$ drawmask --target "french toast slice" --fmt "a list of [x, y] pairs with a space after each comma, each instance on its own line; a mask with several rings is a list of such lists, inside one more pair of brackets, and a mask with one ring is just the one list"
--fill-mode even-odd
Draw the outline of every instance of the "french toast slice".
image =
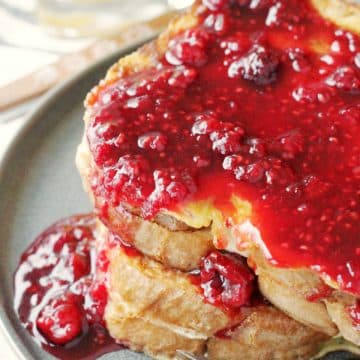
[[112, 302], [107, 306], [106, 313], [106, 323], [112, 337], [122, 344], [135, 351], [143, 352], [152, 357], [159, 360], [176, 358], [176, 350], [181, 350], [189, 352], [195, 355], [203, 355], [206, 350], [206, 341], [182, 336], [168, 328], [160, 326], [142, 318], [131, 317], [122, 309], [121, 305]]
[[107, 274], [109, 299], [105, 315], [106, 325], [111, 335], [121, 343], [136, 351], [142, 351], [158, 359], [176, 359], [176, 350], [190, 351], [195, 354], [207, 354], [208, 358], [213, 360], [238, 357], [241, 353], [252, 359], [298, 359], [301, 354], [306, 359], [317, 353], [323, 342], [327, 340], [328, 336], [303, 325], [287, 316], [269, 304], [257, 304], [245, 307], [236, 315], [228, 315], [217, 307], [205, 302], [196, 286], [189, 279], [189, 275], [180, 271], [166, 268], [159, 263], [139, 254], [130, 256], [119, 247], [110, 246], [106, 253], [110, 263]]
[[240, 353], [242, 358], [250, 360], [277, 360], [300, 359], [308, 359], [318, 352], [322, 342], [327, 338], [322, 333], [311, 331], [306, 326], [299, 326], [299, 323], [293, 320], [275, 308], [270, 306], [259, 306], [236, 328], [229, 332], [227, 338], [212, 337], [207, 344], [208, 355], [210, 359], [225, 360], [238, 360]]
[[181, 335], [196, 339], [205, 339], [221, 329], [232, 326], [239, 322], [242, 316], [233, 318], [215, 306], [205, 303], [197, 287], [192, 284], [188, 276], [176, 270], [166, 269], [161, 264], [141, 256], [128, 257], [122, 250], [111, 250], [108, 255], [110, 263], [109, 271], [110, 275], [109, 282], [109, 296], [110, 302], [119, 303], [126, 313], [132, 317], [142, 317], [160, 326], [168, 328]]
[[132, 214], [121, 207], [117, 207], [114, 214], [113, 209], [109, 209], [109, 220], [105, 222], [107, 227], [113, 234], [119, 234], [124, 242], [135, 247], [144, 254], [162, 263], [164, 266], [185, 271], [190, 271], [198, 268], [201, 258], [214, 249], [211, 232], [207, 229], [192, 229], [172, 231], [156, 222], [142, 219], [140, 216]]
[[127, 317], [120, 306], [111, 303], [107, 308], [107, 324], [113, 337], [134, 351], [142, 351], [156, 359], [176, 359], [176, 350], [187, 351], [195, 355], [207, 355], [210, 360], [225, 360], [239, 359], [239, 353], [244, 358], [251, 360], [266, 360], [281, 359], [286, 360], [310, 358], [318, 352], [323, 342], [327, 340], [326, 335], [312, 330], [293, 320], [271, 306], [258, 306], [250, 309], [247, 317], [240, 325], [224, 332], [226, 336], [214, 336], [206, 340], [200, 340], [183, 337], [167, 328], [161, 327], [143, 319]]
[[[345, 289], [340, 289], [336, 283], [314, 269], [300, 269], [296, 267], [277, 271], [270, 263], [262, 265], [256, 262], [260, 257], [259, 252], [267, 257], [266, 246], [256, 241], [256, 236], [251, 237], [239, 233], [239, 229], [226, 222], [217, 209], [205, 202], [200, 202], [179, 210], [163, 208], [154, 216], [154, 220], [172, 231], [193, 230], [207, 228], [211, 229], [214, 245], [219, 248], [239, 253], [254, 261], [254, 267], [258, 274], [261, 288], [265, 296], [284, 311], [298, 320], [330, 335], [336, 334], [338, 330], [332, 322], [336, 324], [342, 335], [359, 345], [357, 334], [358, 330], [349, 316], [340, 298], [327, 294], [316, 302], [307, 300], [307, 295], [315, 290], [312, 286], [317, 286], [325, 281], [328, 285], [341, 293]], [[156, 41], [147, 45], [134, 54], [121, 60], [110, 69], [105, 79], [88, 96], [86, 101], [87, 111], [85, 115], [86, 128], [89, 129], [91, 121], [97, 111], [96, 104], [97, 100], [104, 90], [121, 79], [127, 79], [136, 74], [140, 75], [148, 69], [156, 68], [167, 49], [169, 42], [179, 34], [188, 29], [195, 28], [199, 22], [199, 15], [204, 9], [204, 5], [198, 1], [191, 11], [174, 21], [166, 32]], [[100, 214], [107, 219], [109, 225], [123, 222], [116, 209], [120, 204], [114, 205], [101, 190], [100, 192], [93, 184], [92, 180], [99, 180], [103, 175], [103, 169], [99, 167], [94, 158], [94, 154], [89, 149], [88, 140], [85, 136], [83, 142], [79, 149], [77, 162], [86, 188], [94, 200]], [[358, 22], [347, 21], [345, 16], [338, 13], [335, 22], [356, 32]], [[320, 9], [324, 10], [326, 5], [328, 15], [330, 10], [337, 1], [327, 1], [313, 0], [313, 4]], [[121, 206], [137, 215], [143, 216], [141, 209], [121, 201]], [[337, 312], [338, 316], [331, 315], [329, 303], [339, 305], [343, 311]], [[315, 39], [317, 51], [321, 52], [327, 44], [322, 43], [322, 39]], [[247, 215], [246, 210], [246, 205], [240, 201], [241, 216]], [[300, 283], [309, 285], [305, 291], [299, 289], [299, 283], [298, 279], [303, 279]], [[350, 13], [357, 19], [357, 8], [354, 4], [354, 10]], [[351, 295], [351, 303], [356, 303], [358, 296]], [[291, 301], [283, 302], [286, 297], [294, 299], [297, 303]], [[278, 291], [274, 291], [275, 284], [279, 284]], [[333, 20], [332, 16], [323, 15]], [[186, 269], [181, 264], [179, 268]], [[171, 266], [176, 264], [171, 262]]]

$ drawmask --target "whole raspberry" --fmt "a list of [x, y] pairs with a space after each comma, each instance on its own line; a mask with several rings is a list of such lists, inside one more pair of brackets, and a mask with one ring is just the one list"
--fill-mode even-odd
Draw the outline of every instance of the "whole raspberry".
[[251, 81], [258, 85], [266, 85], [274, 82], [277, 78], [280, 62], [278, 56], [271, 50], [260, 45], [254, 45], [247, 54], [232, 63], [228, 70], [228, 76], [231, 78], [235, 78], [241, 76], [243, 79]]
[[86, 319], [81, 304], [80, 296], [69, 293], [64, 295], [49, 302], [41, 311], [36, 321], [37, 328], [48, 341], [57, 345], [64, 345], [73, 341], [84, 333], [87, 325]]
[[234, 255], [223, 254], [218, 251], [213, 251], [206, 257], [202, 259], [200, 273], [201, 286], [205, 298], [209, 303], [221, 305], [230, 308], [238, 308], [249, 303], [254, 289], [254, 276], [244, 261], [240, 256]]

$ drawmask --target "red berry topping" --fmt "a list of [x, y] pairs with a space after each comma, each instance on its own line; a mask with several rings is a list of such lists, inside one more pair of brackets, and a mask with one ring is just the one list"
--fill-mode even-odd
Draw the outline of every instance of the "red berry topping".
[[311, 199], [318, 198], [325, 195], [331, 188], [331, 185], [319, 179], [317, 176], [313, 175], [308, 175], [303, 181], [304, 190], [305, 194], [306, 197]]
[[[82, 358], [105, 352], [106, 348], [98, 349], [98, 341], [101, 337], [101, 343], [110, 344], [111, 340], [104, 327], [103, 315], [107, 300], [107, 290], [103, 281], [99, 280], [95, 270], [100, 271], [106, 269], [104, 255], [96, 262], [95, 235], [96, 217], [92, 215], [71, 217], [60, 221], [43, 232], [23, 255], [21, 263], [15, 275], [16, 310], [25, 327], [41, 342], [51, 346], [52, 354], [58, 356], [58, 350], [63, 358], [64, 352], [69, 351], [68, 358]], [[57, 349], [52, 345], [59, 345], [62, 349]]]
[[196, 79], [197, 75], [197, 71], [193, 68], [185, 66], [179, 66], [177, 69], [168, 80], [168, 84], [173, 88], [176, 87], [181, 89], [181, 88], [185, 89]]
[[244, 135], [244, 130], [240, 127], [235, 127], [235, 128], [227, 130], [215, 131], [210, 134], [210, 138], [212, 142], [212, 146], [213, 150], [222, 154], [225, 155], [233, 153], [239, 151], [241, 146], [241, 140]]
[[209, 30], [218, 35], [223, 35], [227, 33], [231, 26], [231, 18], [226, 15], [226, 14], [222, 13], [219, 13], [215, 14], [211, 14], [205, 19], [204, 24], [208, 30]]
[[248, 51], [252, 44], [248, 34], [240, 32], [234, 36], [225, 38], [225, 39], [221, 41], [220, 46], [224, 50], [224, 54], [228, 56], [229, 55], [243, 54], [247, 51]]
[[81, 305], [81, 300], [76, 295], [68, 294], [53, 300], [44, 307], [36, 321], [37, 328], [47, 340], [57, 345], [64, 345], [73, 341], [81, 336], [86, 330], [87, 324]]
[[88, 281], [85, 281], [85, 285], [82, 290], [82, 293], [84, 297], [84, 303], [83, 305], [87, 320], [88, 320], [89, 324], [100, 324], [104, 325], [104, 317], [105, 309], [107, 302], [107, 297], [108, 295], [106, 287], [104, 283], [93, 279], [88, 279]]
[[[133, 74], [126, 74], [98, 91], [89, 105], [90, 116], [87, 134], [91, 151], [96, 162], [91, 179], [95, 195], [111, 207], [126, 203], [140, 210], [143, 216], [150, 218], [163, 209], [173, 210], [186, 205], [188, 201], [200, 202], [211, 197], [218, 210], [227, 214], [232, 207], [232, 195], [247, 199], [253, 205], [254, 223], [276, 264], [293, 267], [311, 267], [327, 275], [347, 291], [360, 294], [360, 267], [355, 254], [360, 245], [358, 240], [360, 204], [358, 194], [360, 172], [358, 140], [359, 136], [360, 56], [360, 38], [325, 21], [306, 0], [203, 0], [196, 13], [199, 21], [191, 30], [180, 31], [159, 45], [167, 56], [151, 58], [151, 65]], [[323, 254], [335, 252], [340, 256], [330, 258]], [[351, 262], [351, 271], [344, 265]]]
[[222, 165], [225, 170], [232, 170], [234, 171], [240, 165], [245, 163], [246, 159], [244, 156], [240, 155], [229, 155], [224, 158], [223, 163]]
[[360, 124], [360, 104], [356, 104], [358, 105], [347, 106], [349, 107], [344, 108], [339, 111], [339, 115], [344, 119], [346, 123], [350, 125], [355, 127]]
[[356, 303], [348, 308], [348, 312], [352, 320], [353, 324], [353, 325], [357, 331], [360, 331], [360, 301], [358, 300], [357, 299]]
[[272, 6], [275, 1], [276, 0], [251, 0], [249, 6], [250, 9], [255, 10], [261, 10], [268, 9]]
[[248, 53], [231, 64], [228, 70], [228, 74], [230, 78], [241, 76], [246, 80], [252, 81], [258, 85], [266, 85], [275, 82], [280, 63], [279, 59], [275, 52], [269, 49], [259, 45], [255, 45]]
[[241, 6], [239, 7], [250, 5], [248, 4], [252, 1], [250, 0], [233, 0], [232, 3], [234, 3], [236, 5]]
[[356, 52], [360, 45], [359, 39], [352, 34], [352, 33], [342, 30], [336, 30], [335, 33], [335, 39], [331, 44], [331, 51], [336, 54], [339, 54], [343, 56], [350, 56], [351, 54]]
[[[175, 171], [156, 170], [154, 174], [155, 189], [149, 197], [149, 199], [145, 207], [144, 215], [150, 216], [154, 210], [162, 209], [185, 199], [189, 195], [195, 192], [196, 188], [195, 182], [191, 175], [185, 171], [181, 171], [173, 172]], [[152, 209], [147, 212], [147, 209]]]
[[335, 72], [326, 79], [326, 84], [330, 86], [335, 87], [341, 90], [356, 93], [360, 93], [360, 77], [357, 72], [353, 67], [347, 66], [342, 66], [337, 68]]
[[138, 139], [138, 146], [143, 149], [150, 149], [159, 151], [163, 151], [165, 149], [167, 142], [167, 137], [163, 134], [159, 132], [153, 132], [140, 136]]
[[149, 165], [146, 159], [140, 155], [130, 156], [132, 155], [126, 155], [121, 157], [117, 163], [116, 169], [110, 168], [107, 169], [105, 175], [106, 185], [114, 188], [119, 190], [121, 189], [128, 192], [134, 192], [137, 188], [137, 197], [140, 199], [144, 199], [151, 179], [143, 175], [147, 173]]
[[294, 99], [298, 102], [303, 103], [325, 103], [329, 102], [333, 93], [332, 89], [324, 84], [320, 83], [314, 83], [307, 85], [302, 85], [297, 88], [293, 90], [292, 95]]
[[360, 68], [360, 52], [356, 54], [354, 58], [354, 63], [359, 70]]
[[117, 147], [114, 143], [111, 144], [107, 143], [103, 143], [105, 144], [100, 144], [95, 147], [94, 150], [94, 158], [95, 162], [99, 165], [105, 165], [110, 166], [115, 164], [119, 158], [120, 153]]
[[285, 2], [283, 1], [273, 1], [273, 5], [269, 9], [265, 22], [267, 26], [272, 27], [279, 27], [287, 31], [291, 31], [301, 35], [304, 30], [303, 23], [307, 16], [307, 10], [305, 6], [297, 8], [297, 11], [294, 11], [293, 7], [298, 1], [289, 0]]
[[310, 61], [304, 52], [304, 51], [298, 48], [294, 48], [296, 49], [291, 49], [288, 51], [288, 55], [292, 65], [293, 70], [296, 72], [302, 73], [306, 73], [311, 70], [311, 65]]
[[191, 131], [193, 135], [208, 135], [212, 133], [221, 129], [221, 123], [217, 115], [209, 112], [209, 113], [200, 114], [196, 116], [195, 122], [193, 126]]
[[279, 136], [274, 140], [270, 146], [270, 149], [280, 155], [284, 159], [293, 159], [304, 151], [305, 147], [305, 141], [304, 137], [299, 130], [293, 130], [289, 132]]
[[229, 170], [233, 172], [236, 179], [245, 182], [258, 185], [262, 184], [266, 184], [269, 186], [281, 185], [283, 186], [287, 185], [294, 180], [294, 175], [292, 170], [278, 158], [270, 157], [257, 159], [256, 157], [247, 155], [232, 155], [225, 158], [223, 162], [223, 167], [225, 170]]
[[88, 253], [84, 253], [78, 252], [76, 253], [70, 253], [68, 258], [67, 260], [67, 264], [71, 269], [71, 270], [74, 275], [74, 281], [75, 281], [89, 274], [91, 269], [90, 256]]
[[166, 54], [166, 59], [170, 64], [175, 65], [181, 65], [183, 64], [195, 66], [200, 66], [204, 65], [207, 61], [207, 45], [209, 41], [209, 35], [205, 31], [199, 30], [187, 30], [184, 34], [174, 39], [170, 40], [169, 45], [169, 49]]
[[238, 308], [244, 305], [249, 304], [254, 287], [254, 276], [246, 264], [244, 259], [237, 255], [223, 254], [215, 250], [202, 260], [200, 271], [200, 285], [203, 291], [204, 297], [207, 302], [227, 308]]

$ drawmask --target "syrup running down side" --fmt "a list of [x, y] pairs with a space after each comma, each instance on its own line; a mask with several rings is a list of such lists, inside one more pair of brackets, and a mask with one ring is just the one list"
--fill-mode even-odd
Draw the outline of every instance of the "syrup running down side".
[[246, 1], [204, 0], [199, 12], [200, 24], [193, 29], [184, 31], [170, 41], [166, 53], [154, 67], [117, 81], [102, 89], [89, 100], [91, 114], [86, 136], [95, 162], [92, 183], [94, 194], [114, 206], [124, 202], [141, 210], [143, 217], [152, 218], [163, 209], [175, 211], [189, 203], [209, 199], [230, 223], [234, 206], [231, 200], [234, 194], [252, 205], [251, 223], [259, 232], [273, 264], [285, 267], [308, 267], [330, 279], [342, 290], [360, 295], [360, 45], [359, 37], [349, 32], [340, 30], [325, 20], [304, 0], [274, 0]]
[[[104, 312], [107, 301], [106, 273], [109, 265], [105, 250], [119, 248], [129, 257], [143, 256], [137, 249], [123, 241], [119, 236], [110, 233], [104, 242], [97, 242], [96, 219], [95, 214], [74, 216], [59, 221], [40, 234], [24, 253], [14, 277], [14, 285], [15, 295], [14, 306], [20, 320], [33, 337], [41, 344], [46, 351], [61, 359], [95, 359], [103, 354], [122, 349], [108, 334], [104, 320]], [[255, 276], [248, 267], [245, 260], [236, 254], [224, 254], [214, 250], [201, 260], [200, 269], [189, 275], [189, 279], [197, 286], [205, 301], [238, 318], [240, 313], [246, 317], [247, 308], [264, 302], [255, 284]]]
[[22, 257], [14, 278], [15, 299], [14, 306], [20, 320], [25, 327], [44, 348], [48, 352], [61, 359], [95, 359], [105, 353], [121, 349], [108, 334], [103, 319], [104, 310], [107, 302], [107, 291], [103, 279], [99, 279], [96, 273], [96, 268], [102, 265], [103, 258], [97, 255], [97, 250], [95, 246], [96, 236], [95, 226], [96, 220], [94, 215], [72, 216], [58, 222], [43, 232], [25, 252]]

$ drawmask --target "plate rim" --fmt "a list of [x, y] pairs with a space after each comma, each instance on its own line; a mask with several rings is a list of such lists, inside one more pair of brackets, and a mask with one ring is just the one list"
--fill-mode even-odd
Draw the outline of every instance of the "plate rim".
[[[113, 63], [119, 59], [133, 52], [156, 37], [156, 35], [152, 35], [147, 37], [128, 46], [122, 47], [115, 51], [96, 61], [69, 78], [57, 85], [42, 97], [39, 103], [32, 109], [16, 132], [0, 158], [0, 184], [5, 176], [5, 171], [11, 163], [10, 161], [15, 151], [18, 144], [25, 135], [39, 122], [44, 120], [44, 115], [50, 109], [52, 104], [56, 103], [61, 96], [67, 91], [73, 87], [79, 82], [87, 77], [98, 68], [107, 63]], [[12, 321], [8, 315], [5, 308], [4, 293], [0, 290], [0, 330], [3, 334], [6, 341], [19, 359], [20, 360], [35, 360], [34, 355], [27, 349], [21, 336], [15, 328]]]

